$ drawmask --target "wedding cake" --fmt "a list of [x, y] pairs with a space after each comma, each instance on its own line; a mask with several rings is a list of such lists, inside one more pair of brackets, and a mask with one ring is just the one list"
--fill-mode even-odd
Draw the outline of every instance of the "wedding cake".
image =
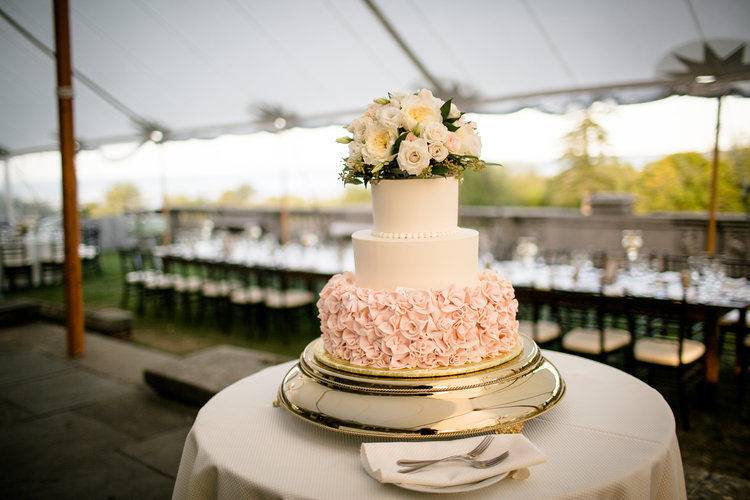
[[392, 93], [376, 100], [346, 128], [352, 135], [337, 140], [349, 145], [349, 156], [345, 159], [341, 177], [345, 183], [372, 185], [373, 228], [352, 234], [356, 271], [334, 276], [323, 289], [317, 304], [324, 348], [327, 355], [344, 363], [381, 370], [436, 369], [460, 366], [508, 356], [520, 347], [516, 314], [518, 305], [511, 284], [493, 271], [480, 271], [478, 264], [478, 234], [476, 230], [458, 227], [458, 193], [461, 176], [466, 169], [480, 170], [486, 164], [479, 159], [481, 143], [475, 127], [449, 99], [446, 103], [425, 89], [415, 93]]

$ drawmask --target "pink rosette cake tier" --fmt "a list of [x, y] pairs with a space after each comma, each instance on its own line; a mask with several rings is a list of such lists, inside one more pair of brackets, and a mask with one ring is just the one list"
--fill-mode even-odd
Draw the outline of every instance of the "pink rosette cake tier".
[[480, 274], [477, 283], [466, 286], [451, 285], [443, 288], [418, 289], [398, 287], [392, 290], [375, 289], [357, 285], [351, 273], [340, 274], [333, 277], [324, 288], [317, 303], [324, 347], [329, 355], [354, 365], [391, 370], [422, 368], [427, 369], [458, 366], [508, 354], [516, 348], [519, 341], [516, 314], [518, 307], [511, 284], [493, 271], [486, 271]]

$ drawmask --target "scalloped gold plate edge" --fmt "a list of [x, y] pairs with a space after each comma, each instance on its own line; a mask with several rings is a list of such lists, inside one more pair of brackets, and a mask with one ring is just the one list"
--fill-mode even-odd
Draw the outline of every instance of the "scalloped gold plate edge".
[[322, 341], [317, 342], [312, 346], [315, 360], [330, 368], [358, 375], [395, 378], [432, 378], [461, 375], [485, 370], [496, 367], [509, 362], [518, 357], [524, 351], [523, 340], [519, 334], [519, 339], [512, 351], [497, 357], [474, 363], [470, 363], [459, 366], [442, 367], [433, 369], [423, 369], [419, 368], [394, 370], [366, 367], [352, 364], [346, 361], [337, 359], [327, 353], [324, 349]]

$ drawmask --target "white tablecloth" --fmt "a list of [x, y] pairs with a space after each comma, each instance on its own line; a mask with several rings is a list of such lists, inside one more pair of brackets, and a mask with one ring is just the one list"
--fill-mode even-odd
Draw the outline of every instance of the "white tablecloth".
[[[660, 394], [643, 383], [619, 370], [574, 356], [546, 351], [545, 355], [558, 367], [567, 384], [567, 394], [555, 408], [526, 424], [524, 434], [547, 455], [547, 463], [531, 468], [531, 477], [525, 481], [507, 480], [477, 492], [465, 494], [464, 498], [635, 498], [686, 498], [685, 485], [673, 414]], [[368, 476], [360, 465], [358, 451], [361, 440], [315, 427], [272, 405], [280, 380], [293, 363], [287, 363], [266, 369], [223, 390], [202, 408], [186, 440], [173, 497], [177, 499], [227, 499], [264, 497], [346, 499], [361, 498], [396, 498], [413, 495], [394, 486], [380, 484]]]

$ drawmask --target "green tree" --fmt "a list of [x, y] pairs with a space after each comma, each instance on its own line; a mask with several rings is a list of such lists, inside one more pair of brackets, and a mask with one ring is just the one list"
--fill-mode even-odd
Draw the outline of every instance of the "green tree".
[[216, 203], [220, 206], [235, 207], [245, 207], [251, 205], [252, 202], [255, 195], [255, 190], [248, 184], [243, 184], [234, 189], [223, 192], [218, 198]]
[[127, 212], [137, 211], [143, 208], [144, 204], [140, 191], [134, 184], [127, 182], [121, 182], [111, 186], [105, 195], [103, 202], [91, 207], [91, 215], [99, 217], [104, 216], [118, 215]]
[[544, 203], [545, 184], [546, 178], [532, 171], [513, 172], [505, 168], [490, 167], [479, 172], [467, 171], [464, 176], [464, 180], [460, 190], [460, 202], [465, 205], [510, 206], [538, 206]]
[[[646, 212], [657, 211], [703, 211], [708, 209], [710, 193], [711, 163], [707, 158], [696, 152], [671, 154], [659, 160], [646, 165], [640, 174], [635, 190], [638, 210]], [[742, 211], [742, 202], [740, 189], [734, 170], [723, 160], [719, 165], [719, 171], [717, 189], [719, 211]]]
[[743, 144], [735, 144], [729, 152], [727, 158], [735, 179], [738, 184], [743, 206], [744, 212], [750, 212], [750, 145], [746, 142]]
[[598, 192], [617, 192], [630, 191], [637, 176], [636, 171], [629, 165], [620, 163], [616, 158], [606, 155], [608, 142], [606, 130], [596, 121], [593, 110], [589, 109], [585, 111], [577, 125], [564, 136], [565, 151], [562, 160], [567, 166], [563, 171], [549, 179], [545, 195], [546, 204], [557, 206], [578, 207], [591, 195]]

